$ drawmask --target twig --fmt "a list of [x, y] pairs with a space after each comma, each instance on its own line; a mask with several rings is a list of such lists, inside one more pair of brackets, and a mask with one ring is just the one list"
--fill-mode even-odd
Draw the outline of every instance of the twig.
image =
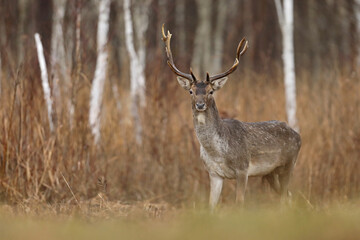
[[72, 190], [69, 184], [66, 179], [62, 173], [61, 171], [60, 173], [64, 180], [66, 184], [74, 198], [80, 209], [81, 209], [81, 206], [75, 195]]
[[16, 189], [12, 187], [8, 184], [0, 179], [0, 185], [1, 185], [5, 188], [13, 192], [15, 196], [16, 194], [18, 197], [23, 198], [23, 195], [18, 191]]
[[298, 192], [300, 195], [305, 201], [311, 209], [314, 209], [314, 207], [311, 203], [305, 196], [301, 191], [298, 191]]

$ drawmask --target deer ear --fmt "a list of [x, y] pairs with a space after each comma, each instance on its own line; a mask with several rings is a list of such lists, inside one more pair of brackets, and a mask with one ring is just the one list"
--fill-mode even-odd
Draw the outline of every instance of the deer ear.
[[186, 90], [190, 90], [191, 84], [189, 80], [185, 78], [181, 77], [179, 77], [178, 75], [177, 80], [181, 87], [182, 87]]
[[225, 84], [227, 81], [228, 77], [223, 77], [225, 78], [222, 78], [215, 80], [212, 82], [212, 86], [214, 90], [218, 90], [222, 88]]

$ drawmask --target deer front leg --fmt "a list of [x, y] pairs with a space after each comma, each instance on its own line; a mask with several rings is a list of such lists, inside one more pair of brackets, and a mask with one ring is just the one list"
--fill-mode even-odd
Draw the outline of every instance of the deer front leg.
[[246, 188], [247, 186], [248, 176], [247, 172], [243, 171], [245, 172], [240, 172], [237, 174], [236, 183], [236, 203], [243, 205], [244, 201]]
[[219, 176], [216, 174], [209, 173], [210, 181], [210, 194], [209, 203], [211, 210], [215, 210], [214, 209], [218, 202], [222, 189], [223, 182], [223, 178]]

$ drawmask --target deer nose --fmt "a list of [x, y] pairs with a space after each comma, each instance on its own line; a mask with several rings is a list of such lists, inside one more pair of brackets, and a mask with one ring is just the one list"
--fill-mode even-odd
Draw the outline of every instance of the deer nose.
[[205, 107], [205, 103], [196, 103], [197, 110], [198, 109], [203, 109]]

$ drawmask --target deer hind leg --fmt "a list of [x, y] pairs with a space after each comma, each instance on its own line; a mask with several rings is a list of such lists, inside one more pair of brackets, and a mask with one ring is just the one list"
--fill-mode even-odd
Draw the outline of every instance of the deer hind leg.
[[286, 203], [286, 199], [288, 202], [290, 206], [291, 204], [291, 193], [288, 189], [289, 182], [294, 166], [295, 161], [292, 161], [286, 165], [284, 171], [283, 170], [279, 176], [280, 189], [281, 201], [282, 203]]
[[274, 171], [267, 175], [263, 176], [262, 180], [264, 181], [266, 180], [269, 184], [272, 189], [278, 194], [280, 195], [281, 193], [281, 187], [279, 179], [279, 175]]
[[217, 175], [218, 174], [213, 174], [209, 173], [210, 181], [210, 195], [209, 202], [211, 210], [214, 210], [217, 204], [222, 190], [223, 182], [223, 178]]
[[241, 172], [237, 174], [236, 183], [236, 203], [243, 205], [245, 197], [246, 188], [247, 186], [248, 176], [247, 172]]

